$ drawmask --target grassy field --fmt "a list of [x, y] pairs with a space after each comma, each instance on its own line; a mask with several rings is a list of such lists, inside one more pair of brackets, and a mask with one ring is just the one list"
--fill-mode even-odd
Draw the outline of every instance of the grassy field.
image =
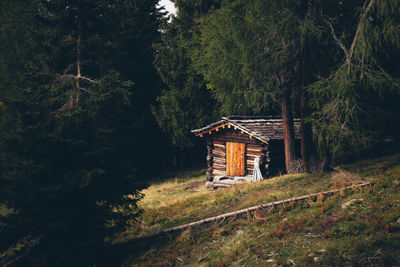
[[[123, 265], [144, 266], [168, 266], [172, 265], [211, 266], [276, 266], [400, 266], [400, 163], [400, 154], [380, 158], [365, 160], [350, 165], [338, 166], [331, 173], [286, 175], [258, 182], [235, 186], [227, 189], [213, 190], [206, 189], [204, 171], [200, 171], [180, 177], [173, 177], [167, 181], [154, 184], [145, 191], [145, 197], [138, 205], [145, 210], [140, 219], [125, 233], [114, 238], [114, 245], [128, 252], [123, 256]], [[339, 193], [324, 199], [315, 199], [268, 210], [265, 221], [255, 220], [246, 216], [241, 216], [213, 223], [167, 236], [161, 236], [151, 239], [139, 238], [166, 228], [255, 205], [361, 183], [373, 180], [378, 181], [374, 186]]]

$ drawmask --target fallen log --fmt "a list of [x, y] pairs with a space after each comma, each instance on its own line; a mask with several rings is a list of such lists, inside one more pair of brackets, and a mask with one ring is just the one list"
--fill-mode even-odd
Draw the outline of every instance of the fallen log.
[[231, 217], [254, 211], [259, 208], [273, 207], [276, 206], [307, 199], [321, 195], [327, 195], [338, 192], [342, 190], [352, 189], [366, 186], [373, 185], [373, 181], [365, 183], [359, 184], [331, 190], [322, 192], [314, 193], [298, 197], [291, 198], [259, 205], [236, 211], [227, 213], [212, 217], [204, 219], [190, 223], [178, 226], [163, 230], [154, 234], [150, 235], [146, 237], [152, 237], [161, 234], [173, 232], [189, 228], [203, 224], [215, 221], [229, 217]]

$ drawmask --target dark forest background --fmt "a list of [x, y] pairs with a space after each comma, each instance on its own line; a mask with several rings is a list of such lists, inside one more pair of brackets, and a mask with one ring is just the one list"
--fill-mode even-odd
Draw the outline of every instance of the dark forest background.
[[121, 231], [140, 214], [136, 204], [149, 180], [167, 171], [203, 165], [204, 161], [204, 145], [190, 133], [191, 129], [199, 128], [224, 116], [234, 115], [285, 116], [290, 127], [290, 118], [301, 117], [303, 122], [305, 158], [313, 158], [325, 166], [368, 154], [384, 142], [396, 142], [399, 136], [400, 110], [400, 2], [396, 0], [337, 1], [333, 0], [251, 0], [174, 0], [178, 12], [176, 16], [168, 18], [155, 0], [0, 0], [0, 203], [12, 212], [0, 217], [0, 255], [16, 247], [21, 247], [15, 257], [28, 254], [32, 263], [50, 266], [99, 263], [105, 256], [108, 243], [103, 241], [108, 235]]

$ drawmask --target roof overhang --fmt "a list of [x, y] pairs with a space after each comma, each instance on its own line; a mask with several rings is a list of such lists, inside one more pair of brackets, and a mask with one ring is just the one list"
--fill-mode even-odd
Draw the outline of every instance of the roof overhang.
[[264, 143], [268, 143], [270, 140], [270, 138], [266, 138], [254, 132], [252, 132], [239, 124], [234, 121], [236, 120], [231, 120], [225, 117], [222, 117], [222, 120], [216, 122], [204, 127], [199, 129], [193, 130], [191, 132], [198, 136], [202, 137], [206, 135], [210, 135], [214, 132], [218, 132], [221, 129], [229, 128], [233, 128], [235, 130], [241, 131], [241, 133], [245, 133], [250, 136], [248, 137], [251, 139], [253, 138], [258, 140]]

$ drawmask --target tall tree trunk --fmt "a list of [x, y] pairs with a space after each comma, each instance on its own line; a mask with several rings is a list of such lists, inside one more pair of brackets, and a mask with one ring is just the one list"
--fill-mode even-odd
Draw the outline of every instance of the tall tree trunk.
[[286, 169], [287, 173], [293, 173], [293, 162], [295, 158], [294, 146], [295, 142], [294, 132], [293, 119], [291, 107], [291, 89], [287, 86], [286, 81], [285, 74], [285, 70], [283, 70], [280, 78], [282, 94], [282, 99], [281, 103], [283, 126], [284, 139], [285, 157], [285, 161]]
[[304, 121], [307, 115], [307, 110], [306, 99], [307, 97], [306, 92], [304, 89], [306, 82], [307, 69], [306, 58], [307, 49], [308, 48], [304, 47], [302, 53], [300, 53], [300, 58], [298, 61], [297, 69], [299, 84], [299, 88], [298, 86], [299, 92], [300, 116], [301, 138], [301, 153], [302, 161], [306, 171], [310, 172], [310, 161], [309, 163], [311, 152], [311, 130], [309, 124]]

